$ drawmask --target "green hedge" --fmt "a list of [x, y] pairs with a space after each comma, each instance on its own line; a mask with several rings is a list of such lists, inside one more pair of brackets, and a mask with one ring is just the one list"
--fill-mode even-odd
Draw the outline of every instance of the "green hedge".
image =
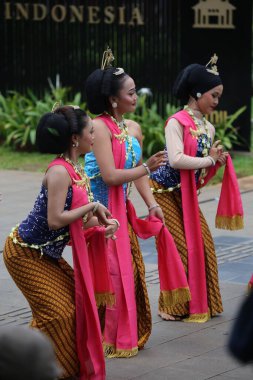
[[[26, 96], [14, 91], [9, 92], [5, 97], [0, 93], [0, 140], [4, 145], [16, 150], [20, 150], [31, 151], [35, 150], [35, 133], [39, 118], [45, 113], [50, 111], [56, 102], [60, 102], [63, 104], [70, 104], [77, 105], [84, 109], [87, 107], [81, 100], [81, 94], [77, 93], [74, 97], [70, 97], [70, 88], [59, 88], [51, 87], [51, 92], [46, 92], [42, 99], [37, 98], [32, 91], [28, 91]], [[164, 136], [164, 126], [165, 120], [157, 111], [157, 105], [154, 103], [149, 106], [147, 104], [146, 94], [139, 97], [137, 109], [135, 113], [126, 115], [126, 118], [130, 118], [137, 121], [141, 126], [144, 137], [143, 152], [145, 158], [156, 152], [164, 148], [165, 141]], [[238, 129], [233, 126], [234, 122], [245, 109], [244, 106], [232, 115], [228, 116], [225, 122], [216, 126], [216, 138], [221, 140], [226, 149], [232, 149], [234, 144], [240, 144], [240, 139]], [[178, 110], [174, 105], [167, 104], [166, 109], [166, 117], [170, 116]]]

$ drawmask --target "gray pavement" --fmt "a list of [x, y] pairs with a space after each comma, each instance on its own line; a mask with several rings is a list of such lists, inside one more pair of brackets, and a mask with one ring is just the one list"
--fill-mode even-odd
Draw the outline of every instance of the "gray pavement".
[[[253, 379], [253, 366], [242, 366], [229, 356], [226, 350], [227, 338], [238, 308], [244, 297], [246, 285], [253, 270], [253, 204], [252, 200], [253, 190], [253, 177], [248, 177], [240, 180], [240, 185], [245, 213], [245, 230], [232, 232], [214, 229], [214, 218], [219, 196], [219, 185], [205, 188], [200, 196], [201, 207], [207, 219], [215, 241], [219, 266], [220, 283], [224, 306], [224, 313], [204, 324], [190, 324], [179, 322], [169, 322], [161, 321], [157, 315], [157, 300], [159, 292], [159, 285], [156, 258], [153, 239], [141, 241], [141, 245], [146, 266], [146, 275], [153, 316], [153, 325], [152, 334], [144, 350], [140, 351], [137, 357], [129, 359], [115, 359], [107, 360], [107, 379], [114, 380], [129, 379], [182, 380], [186, 378], [192, 380], [217, 379], [221, 380], [236, 379], [244, 380]], [[42, 174], [18, 171], [0, 171], [0, 191], [3, 195], [0, 204], [0, 252], [2, 252], [5, 239], [13, 226], [25, 217], [33, 205], [36, 196], [40, 188]], [[27, 324], [31, 315], [29, 307], [25, 299], [13, 282], [3, 264], [2, 254], [0, 253], [0, 325]], [[136, 191], [133, 191], [132, 198], [139, 216], [145, 216], [146, 208]], [[71, 254], [68, 248], [63, 256], [71, 263]]]

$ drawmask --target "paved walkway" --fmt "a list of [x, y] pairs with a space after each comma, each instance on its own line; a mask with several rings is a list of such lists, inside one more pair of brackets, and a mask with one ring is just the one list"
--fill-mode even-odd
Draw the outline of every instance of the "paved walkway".
[[[107, 360], [107, 379], [114, 380], [138, 379], [153, 380], [195, 380], [214, 379], [225, 380], [232, 379], [248, 380], [253, 378], [253, 366], [242, 366], [231, 358], [226, 351], [226, 344], [229, 332], [237, 310], [244, 296], [246, 284], [253, 270], [253, 204], [252, 200], [253, 190], [253, 177], [249, 177], [240, 180], [240, 186], [245, 212], [245, 230], [234, 232], [218, 230], [214, 229], [214, 218], [219, 192], [219, 186], [205, 188], [200, 196], [201, 207], [207, 219], [215, 240], [219, 265], [219, 270], [224, 308], [224, 313], [205, 324], [188, 324], [180, 322], [166, 322], [157, 317], [157, 299], [159, 292], [156, 258], [153, 239], [141, 243], [146, 266], [148, 289], [152, 308], [153, 322], [153, 328], [151, 337], [144, 350], [139, 353], [137, 357], [130, 359], [115, 359]], [[0, 171], [0, 190], [3, 199], [0, 203], [0, 252], [3, 250], [4, 242], [11, 228], [25, 217], [31, 208], [40, 187], [42, 175], [37, 173], [4, 171]], [[26, 301], [11, 279], [3, 264], [2, 254], [0, 254], [0, 325], [13, 324], [26, 324], [30, 318], [30, 311]], [[146, 207], [134, 190], [132, 197], [139, 216], [146, 215]], [[71, 263], [71, 254], [67, 249], [63, 256]]]

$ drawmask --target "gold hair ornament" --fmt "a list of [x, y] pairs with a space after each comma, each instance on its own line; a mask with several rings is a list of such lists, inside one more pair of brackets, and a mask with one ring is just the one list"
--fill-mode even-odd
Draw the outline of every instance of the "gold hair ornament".
[[101, 68], [103, 70], [107, 68], [113, 66], [110, 64], [114, 61], [114, 57], [112, 51], [108, 46], [107, 49], [104, 51], [102, 59]]
[[206, 65], [206, 70], [211, 73], [215, 75], [219, 75], [219, 74], [216, 63], [217, 63], [218, 59], [218, 57], [215, 52], [215, 54], [211, 57], [211, 58], [209, 62]]
[[[107, 68], [112, 66], [112, 63], [114, 60], [115, 59], [111, 49], [108, 46], [107, 48], [103, 54], [101, 66], [101, 69], [104, 70]], [[119, 67], [120, 68], [116, 68], [116, 70], [113, 74], [117, 76], [118, 75], [120, 75], [124, 73], [124, 69]]]
[[54, 113], [60, 106], [61, 108], [61, 102], [55, 102], [52, 108], [51, 112]]

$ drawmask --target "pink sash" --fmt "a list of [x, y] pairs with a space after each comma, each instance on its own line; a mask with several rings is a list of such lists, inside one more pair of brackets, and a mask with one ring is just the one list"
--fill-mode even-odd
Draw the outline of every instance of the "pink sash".
[[252, 275], [248, 284], [248, 289], [251, 291], [253, 288], [253, 275]]
[[[115, 248], [121, 277], [116, 280], [121, 281], [122, 285], [121, 304], [124, 305], [124, 310], [119, 311], [123, 317], [118, 319], [117, 326], [111, 326], [111, 328], [117, 330], [115, 334], [109, 334], [116, 336], [116, 348], [119, 354], [122, 350], [122, 356], [127, 355], [128, 351], [130, 356], [137, 353], [138, 340], [137, 327], [137, 317], [135, 297], [134, 279], [133, 272], [131, 250], [128, 232], [128, 223], [126, 213], [126, 209], [123, 186], [119, 185], [120, 186], [109, 186], [109, 209], [111, 213], [120, 223], [120, 227], [116, 233], [117, 238], [115, 241], [109, 240], [109, 249], [114, 250]], [[112, 148], [116, 169], [124, 169], [126, 152], [125, 149], [125, 144], [121, 144], [114, 134], [122, 133], [113, 121], [106, 114], [98, 117], [103, 120], [111, 132], [112, 134]], [[114, 345], [115, 342], [111, 342], [105, 341], [105, 346]]]
[[[83, 231], [83, 222], [81, 217], [70, 224], [70, 233], [74, 265], [75, 287], [76, 319], [76, 340], [78, 357], [80, 361], [80, 380], [105, 380], [105, 365], [102, 344], [102, 339], [100, 325], [94, 293], [94, 287], [100, 293], [108, 294], [112, 297], [112, 289], [106, 259], [106, 249], [103, 229], [94, 227], [92, 230]], [[72, 166], [63, 159], [57, 158], [47, 167], [49, 168], [55, 165], [61, 165], [65, 167], [71, 177], [73, 193], [72, 198], [71, 210], [82, 206], [88, 203], [88, 199], [86, 191], [83, 187], [76, 185], [75, 180], [80, 181], [80, 178], [74, 170]], [[91, 250], [88, 255], [85, 235], [90, 243]], [[104, 303], [106, 298], [99, 297], [100, 303]]]
[[[226, 164], [222, 182], [221, 192], [216, 215], [215, 224], [216, 228], [222, 229], [235, 230], [244, 229], [243, 209], [241, 197], [238, 183], [232, 160], [229, 154]], [[220, 165], [219, 163], [216, 163], [215, 167], [212, 167], [205, 178], [203, 184], [199, 184], [198, 188], [204, 186], [215, 174]]]
[[[197, 195], [197, 189], [194, 170], [180, 170], [182, 199], [183, 216], [186, 240], [188, 252], [188, 280], [192, 298], [189, 305], [190, 314], [189, 321], [205, 322], [209, 317], [206, 282], [204, 248], [201, 228], [199, 214], [199, 209]], [[229, 157], [225, 172], [226, 174], [223, 179], [222, 190], [218, 210], [218, 212], [222, 212], [224, 216], [234, 217], [234, 211], [241, 219], [243, 214], [240, 194], [232, 163]], [[173, 115], [171, 118], [175, 118], [184, 128], [184, 154], [195, 157], [197, 150], [197, 139], [191, 133], [190, 129], [196, 130], [195, 123], [189, 114], [183, 110]], [[202, 185], [205, 185], [216, 172], [220, 165], [217, 163], [215, 167], [210, 169]], [[232, 203], [234, 207], [231, 208], [224, 196], [228, 196], [230, 200], [232, 192], [230, 186], [232, 182], [234, 184], [232, 197], [234, 201]], [[197, 187], [202, 187], [199, 183]], [[232, 181], [229, 184], [228, 179]]]
[[137, 218], [134, 207], [130, 200], [127, 200], [127, 212], [128, 220], [137, 236], [143, 239], [149, 238], [153, 236], [157, 236], [158, 256], [158, 268], [160, 283], [160, 289], [163, 296], [163, 301], [165, 306], [169, 306], [171, 307], [179, 303], [184, 303], [190, 301], [190, 293], [185, 271], [179, 254], [172, 236], [171, 235], [168, 230], [158, 218], [153, 216], [145, 218], [145, 220]]
[[[132, 265], [131, 250], [129, 239], [127, 221], [131, 224], [136, 234], [140, 237], [145, 239], [154, 236], [158, 236], [158, 263], [160, 279], [160, 285], [164, 300], [165, 305], [171, 306], [181, 302], [186, 302], [190, 300], [190, 294], [186, 276], [181, 259], [174, 243], [174, 241], [167, 229], [159, 219], [154, 217], [150, 219], [143, 220], [137, 219], [133, 204], [127, 199], [127, 211], [128, 221], [126, 215], [126, 207], [122, 185], [119, 186], [111, 186], [109, 192], [109, 208], [113, 216], [117, 218], [120, 222], [121, 226], [117, 233], [116, 246], [122, 281], [126, 299], [128, 298], [127, 304], [129, 309], [135, 307], [133, 271]], [[123, 169], [125, 165], [125, 144], [120, 143], [114, 134], [118, 135], [120, 131], [116, 124], [111, 120], [110, 116], [105, 115], [98, 117], [103, 120], [110, 130], [112, 135], [112, 148], [116, 169]], [[132, 319], [128, 318], [128, 324], [121, 327], [125, 329], [136, 329], [136, 313], [132, 313]], [[135, 347], [134, 342], [132, 339], [132, 348]], [[130, 332], [129, 337], [132, 336]]]

